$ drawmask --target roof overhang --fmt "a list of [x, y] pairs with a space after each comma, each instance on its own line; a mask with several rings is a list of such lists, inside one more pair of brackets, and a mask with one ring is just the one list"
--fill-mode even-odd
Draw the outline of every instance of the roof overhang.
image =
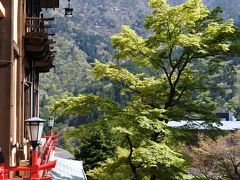
[[0, 1], [0, 18], [3, 17], [5, 17], [5, 9]]
[[207, 125], [205, 121], [187, 121], [181, 120], [183, 121], [172, 121], [168, 122], [167, 126], [169, 127], [178, 128], [193, 129], [201, 130], [205, 130], [216, 129], [226, 131], [234, 131], [240, 129], [240, 121], [220, 121], [220, 124], [214, 123], [208, 124]]
[[41, 0], [40, 3], [40, 8], [59, 8], [59, 0]]

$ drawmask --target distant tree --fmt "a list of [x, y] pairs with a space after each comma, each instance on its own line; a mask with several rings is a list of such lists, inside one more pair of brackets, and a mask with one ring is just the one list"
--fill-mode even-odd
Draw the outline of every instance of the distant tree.
[[204, 179], [233, 180], [240, 180], [240, 144], [239, 140], [240, 134], [239, 130], [226, 136], [221, 136], [215, 141], [211, 139], [205, 139], [202, 137], [200, 137], [200, 147], [194, 147], [189, 151], [192, 157], [192, 173], [200, 178]]
[[[175, 6], [171, 6], [164, 0], [150, 0], [149, 4], [153, 9], [153, 14], [146, 17], [145, 26], [150, 32], [149, 36], [145, 38], [138, 36], [135, 31], [124, 25], [121, 32], [112, 37], [112, 42], [116, 52], [116, 59], [125, 61], [129, 59], [137, 66], [151, 69], [152, 73], [148, 74], [144, 73], [138, 74], [134, 74], [127, 69], [112, 63], [103, 64], [97, 61], [92, 71], [96, 79], [108, 78], [119, 83], [123, 86], [122, 95], [131, 93], [132, 97], [126, 104], [120, 105], [104, 98], [92, 95], [82, 95], [78, 97], [72, 97], [59, 101], [54, 105], [53, 110], [63, 115], [76, 114], [82, 115], [87, 113], [98, 112], [101, 118], [112, 127], [112, 133], [118, 137], [112, 143], [119, 147], [115, 157], [110, 158], [101, 164], [101, 166], [88, 172], [92, 179], [149, 179], [153, 180], [158, 179], [165, 180], [188, 179], [187, 172], [188, 159], [181, 153], [181, 146], [174, 139], [171, 130], [165, 125], [169, 120], [190, 119], [194, 117], [203, 118], [208, 124], [217, 120], [213, 112], [216, 108], [216, 104], [209, 94], [209, 85], [205, 83], [208, 78], [210, 73], [216, 69], [219, 65], [218, 61], [229, 49], [230, 42], [228, 37], [234, 32], [233, 20], [222, 22], [222, 18], [218, 18], [218, 11], [214, 10], [209, 12], [200, 0], [189, 0], [182, 4]], [[199, 62], [204, 62], [204, 69], [195, 67]]]
[[91, 169], [93, 169], [100, 166], [100, 162], [104, 161], [113, 156], [114, 156], [116, 148], [112, 143], [113, 137], [110, 137], [109, 130], [107, 125], [108, 124], [103, 121], [99, 121], [89, 124], [82, 125], [67, 132], [65, 132], [64, 141], [63, 146], [68, 150], [73, 153], [76, 159], [78, 160], [82, 160], [84, 165], [84, 170], [87, 171]]

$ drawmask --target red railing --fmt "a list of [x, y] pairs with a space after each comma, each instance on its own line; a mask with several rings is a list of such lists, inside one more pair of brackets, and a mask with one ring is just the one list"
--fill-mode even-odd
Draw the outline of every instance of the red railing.
[[29, 171], [30, 173], [30, 177], [28, 178], [11, 178], [15, 180], [51, 180], [51, 176], [48, 173], [49, 170], [55, 167], [56, 163], [56, 160], [52, 161], [49, 161], [53, 151], [55, 150], [55, 148], [54, 144], [57, 140], [54, 140], [60, 136], [59, 134], [55, 135], [52, 134], [52, 131], [50, 131], [50, 135], [48, 136], [44, 136], [41, 138], [46, 138], [47, 140], [43, 147], [39, 156], [37, 155], [39, 154], [37, 150], [33, 150], [32, 153], [32, 165], [30, 166], [17, 166], [11, 167], [3, 165], [5, 164], [0, 164], [0, 180], [6, 180], [11, 179], [8, 175], [10, 171], [11, 172], [24, 171]]

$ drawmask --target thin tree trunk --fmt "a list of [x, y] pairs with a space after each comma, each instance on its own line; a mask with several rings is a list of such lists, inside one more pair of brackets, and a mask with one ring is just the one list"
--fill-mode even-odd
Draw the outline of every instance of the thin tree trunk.
[[136, 166], [132, 163], [132, 159], [133, 147], [131, 140], [128, 134], [126, 137], [129, 144], [129, 148], [130, 152], [128, 157], [129, 163], [129, 165], [132, 171], [133, 175], [133, 180], [139, 180], [137, 173], [137, 171]]

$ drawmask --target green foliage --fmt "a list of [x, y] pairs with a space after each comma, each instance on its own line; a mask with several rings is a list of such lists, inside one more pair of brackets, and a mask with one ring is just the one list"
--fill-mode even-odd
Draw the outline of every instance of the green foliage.
[[[164, 180], [177, 179], [188, 179], [188, 177], [184, 175], [186, 172], [180, 172], [176, 169], [184, 169], [180, 166], [185, 166], [185, 162], [182, 159], [180, 154], [177, 154], [164, 145], [155, 143], [154, 142], [150, 142], [152, 149], [141, 147], [137, 150], [133, 156], [133, 160], [135, 164], [137, 164], [139, 169], [142, 170], [138, 172], [139, 174], [138, 179], [143, 179], [150, 180], [150, 175], [155, 174], [155, 176]], [[119, 148], [117, 153], [119, 157], [115, 160], [109, 159], [101, 164], [101, 167], [89, 171], [88, 174], [92, 179], [114, 179], [118, 180], [125, 179], [130, 179], [134, 177], [131, 172], [130, 168], [127, 164], [129, 163], [128, 156], [128, 150], [126, 149]], [[169, 171], [171, 168], [175, 173]], [[175, 157], [177, 156], [181, 157], [178, 159]]]
[[[169, 6], [165, 1], [150, 1], [150, 5], [154, 10], [153, 15], [148, 16], [146, 19], [146, 28], [153, 30], [154, 34], [145, 39], [141, 38], [131, 29], [125, 26], [121, 33], [112, 37], [113, 43], [113, 47], [117, 49], [117, 53], [116, 57], [119, 59], [125, 58], [129, 58], [136, 64], [142, 66], [150, 66], [160, 70], [164, 73], [161, 78], [165, 79], [167, 83], [168, 89], [163, 97], [169, 97], [162, 104], [165, 108], [174, 107], [184, 93], [185, 97], [188, 93], [188, 90], [195, 91], [201, 89], [203, 90], [203, 85], [201, 82], [203, 77], [199, 76], [199, 70], [192, 68], [191, 64], [202, 57], [201, 61], [210, 61], [214, 58], [209, 59], [205, 57], [213, 57], [221, 54], [228, 50], [229, 42], [223, 37], [227, 37], [234, 32], [233, 22], [231, 20], [221, 23], [218, 18], [215, 18], [200, 1], [188, 1], [181, 5], [173, 7]], [[195, 105], [191, 104], [194, 109], [199, 109], [199, 100]], [[186, 102], [181, 102], [181, 109], [185, 104], [189, 110], [189, 104], [186, 104]], [[161, 8], [157, 6], [161, 4]], [[191, 102], [189, 98], [187, 102]]]
[[131, 171], [128, 165], [127, 166], [128, 160], [127, 155], [128, 157], [128, 151], [124, 149], [120, 148], [118, 148], [117, 155], [118, 153], [118, 158], [114, 160], [112, 159], [108, 159], [104, 162], [101, 163], [101, 167], [95, 168], [94, 170], [90, 170], [87, 174], [91, 179], [104, 180], [112, 179], [115, 180], [130, 179], [131, 175]]
[[117, 105], [108, 99], [99, 97], [100, 96], [92, 95], [81, 95], [77, 97], [71, 97], [64, 99], [61, 100], [55, 103], [52, 109], [52, 111], [57, 111], [63, 115], [77, 114], [83, 116], [84, 116], [95, 111], [103, 111], [114, 110], [117, 106]]
[[[96, 60], [91, 71], [96, 80], [107, 79], [120, 83], [123, 87], [121, 94], [126, 95], [132, 93], [127, 103], [120, 105], [104, 97], [93, 95], [83, 95], [63, 99], [55, 103], [52, 110], [62, 115], [76, 115], [87, 116], [96, 112], [101, 122], [105, 122], [109, 131], [97, 131], [93, 133], [89, 131], [84, 131], [85, 136], [81, 137], [80, 144], [79, 157], [84, 159], [88, 168], [92, 168], [96, 162], [106, 160], [100, 164], [101, 166], [90, 170], [88, 174], [92, 179], [167, 179], [188, 179], [188, 158], [181, 154], [182, 143], [176, 143], [173, 135], [173, 131], [167, 127], [166, 123], [171, 120], [191, 119], [195, 117], [203, 118], [209, 124], [217, 120], [214, 114], [216, 103], [210, 95], [209, 90], [209, 85], [205, 83], [221, 64], [216, 59], [221, 60], [222, 55], [228, 51], [231, 42], [229, 37], [233, 34], [235, 29], [232, 20], [222, 21], [217, 16], [218, 9], [210, 12], [200, 0], [189, 0], [182, 4], [175, 6], [170, 6], [165, 0], [150, 0], [149, 4], [153, 11], [152, 15], [146, 16], [145, 27], [152, 32], [146, 37], [141, 37], [133, 30], [127, 26], [123, 26], [122, 30], [119, 34], [112, 36], [113, 47], [116, 51], [116, 57], [119, 61], [129, 59], [137, 66], [150, 68], [154, 73], [133, 73], [128, 69], [112, 63], [103, 64]], [[106, 153], [109, 149], [113, 149], [118, 146], [118, 151], [115, 156], [107, 157]], [[114, 138], [111, 143], [107, 143], [105, 133]], [[201, 64], [201, 68], [196, 68], [195, 64]]]
[[141, 171], [143, 171], [145, 176], [148, 175], [154, 175], [159, 178], [164, 179], [185, 179], [186, 175], [186, 173], [184, 170], [187, 165], [187, 164], [182, 154], [176, 152], [169, 148], [169, 146], [163, 143], [160, 144], [152, 141], [148, 141], [144, 146], [140, 147], [134, 152], [133, 157], [133, 162], [137, 165], [135, 166], [141, 167]]

